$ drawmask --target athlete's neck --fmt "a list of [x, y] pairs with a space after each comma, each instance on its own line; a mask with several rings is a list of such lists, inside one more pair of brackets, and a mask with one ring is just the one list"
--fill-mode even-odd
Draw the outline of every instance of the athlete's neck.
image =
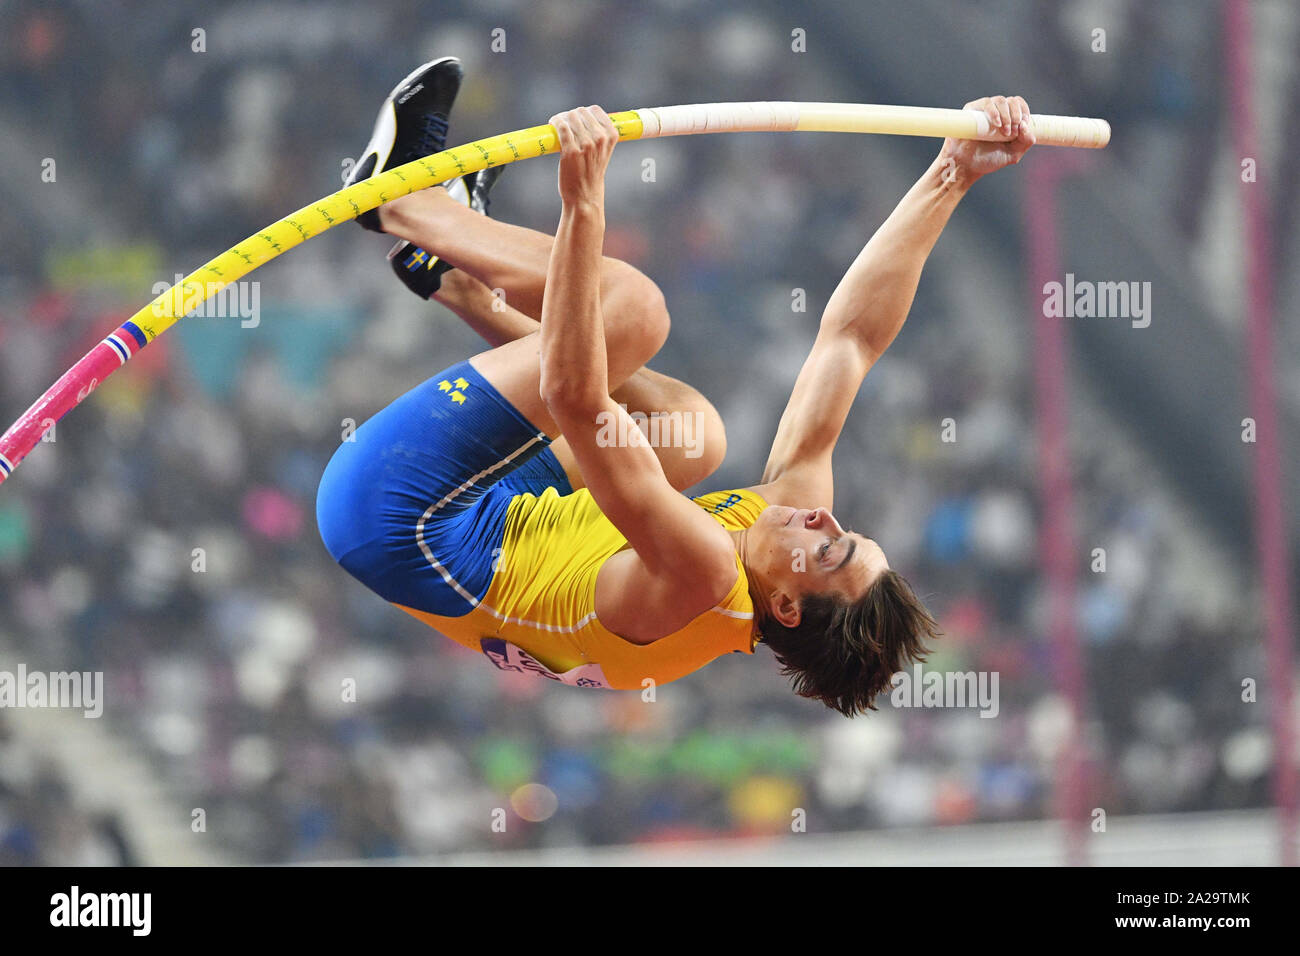
[[764, 618], [770, 615], [769, 588], [762, 573], [749, 561], [749, 528], [728, 531], [745, 572], [748, 584], [748, 591], [755, 610], [756, 618]]

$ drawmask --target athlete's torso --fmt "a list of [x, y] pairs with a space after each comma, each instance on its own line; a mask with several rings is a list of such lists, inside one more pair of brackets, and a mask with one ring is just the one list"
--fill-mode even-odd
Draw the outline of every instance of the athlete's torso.
[[[469, 613], [459, 617], [444, 617], [408, 608], [404, 610], [472, 650], [483, 652], [500, 668], [533, 672], [574, 685], [635, 689], [672, 681], [731, 651], [753, 653], [755, 628], [746, 575], [737, 555], [737, 580], [723, 600], [679, 630], [647, 645], [636, 645], [605, 629], [595, 613], [596, 580], [603, 563], [628, 544], [585, 489], [563, 496], [552, 487], [541, 495], [521, 494], [511, 499], [500, 554], [493, 554], [494, 570], [489, 590]], [[745, 529], [755, 521], [767, 503], [752, 490], [719, 491], [693, 499], [727, 530]]]

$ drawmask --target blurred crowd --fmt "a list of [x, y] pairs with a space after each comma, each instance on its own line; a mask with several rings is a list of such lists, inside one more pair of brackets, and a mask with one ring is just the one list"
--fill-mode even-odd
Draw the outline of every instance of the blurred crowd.
[[[505, 673], [384, 604], [333, 564], [315, 532], [315, 484], [347, 427], [478, 346], [449, 312], [411, 297], [388, 273], [383, 242], [347, 224], [258, 271], [262, 308], [254, 328], [223, 318], [190, 318], [152, 345], [65, 421], [0, 494], [0, 640], [14, 654], [107, 673], [106, 731], [137, 743], [181, 806], [205, 808], [209, 835], [238, 860], [295, 861], [790, 832], [794, 807], [816, 831], [1049, 817], [1068, 712], [1058, 686], [1039, 542], [1041, 510], [1028, 335], [1005, 297], [960, 295], [959, 283], [924, 281], [906, 331], [869, 378], [837, 454], [837, 512], [875, 538], [928, 602], [946, 631], [926, 669], [999, 673], [999, 715], [891, 707], [852, 722], [791, 694], [768, 653], [722, 660], [643, 701], [638, 694], [581, 691]], [[378, 100], [410, 66], [438, 53], [460, 53], [470, 74], [451, 126], [456, 141], [534, 124], [578, 101], [623, 106], [753, 98], [860, 99], [848, 61], [780, 56], [791, 41], [774, 4], [444, 2], [386, 4], [41, 2], [13, 2], [0, 11], [4, 124], [38, 135], [88, 219], [4, 226], [0, 289], [0, 404], [6, 424], [81, 354], [167, 282], [287, 212], [337, 188], [344, 162], [362, 148]], [[608, 250], [637, 264], [663, 286], [675, 325], [657, 367], [700, 386], [729, 423], [729, 456], [710, 489], [756, 481], [779, 414], [834, 282], [899, 196], [863, 188], [857, 171], [900, 162], [896, 145], [847, 137], [707, 137], [640, 144], [614, 161]], [[1088, 683], [1084, 735], [1096, 802], [1112, 814], [1263, 806], [1270, 758], [1263, 712], [1241, 704], [1240, 680], [1261, 670], [1249, 589], [1232, 590], [1179, 554], [1178, 517], [1161, 483], [1105, 422], [1088, 422], [1071, 444], [1081, 554], [1105, 546], [1105, 572], [1079, 559], [1078, 626]], [[0, 862], [129, 861], [115, 821], [68, 810], [67, 783], [0, 727]], [[551, 165], [536, 161], [506, 171], [493, 215], [549, 230], [559, 210]], [[1159, 73], [1138, 94], [1169, 99]]]

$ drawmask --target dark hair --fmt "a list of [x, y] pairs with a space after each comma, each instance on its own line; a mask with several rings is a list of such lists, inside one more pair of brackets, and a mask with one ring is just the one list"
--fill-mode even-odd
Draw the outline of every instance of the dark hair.
[[783, 675], [791, 677], [794, 691], [801, 696], [816, 699], [849, 717], [875, 709], [874, 697], [890, 685], [890, 678], [910, 661], [925, 661], [925, 639], [940, 636], [939, 626], [900, 574], [887, 569], [871, 584], [863, 596], [852, 603], [831, 594], [810, 595], [802, 598], [800, 623], [789, 628], [768, 617], [759, 624], [763, 641], [774, 651]]

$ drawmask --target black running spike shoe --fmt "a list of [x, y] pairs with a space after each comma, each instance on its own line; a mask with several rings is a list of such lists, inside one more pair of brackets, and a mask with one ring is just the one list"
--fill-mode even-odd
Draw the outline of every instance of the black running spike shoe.
[[[407, 241], [399, 241], [387, 255], [394, 272], [411, 291], [422, 299], [428, 299], [439, 289], [442, 276], [455, 267]], [[447, 185], [449, 194], [481, 214], [487, 215], [490, 202], [490, 190], [505, 169], [503, 165], [468, 175]]]
[[[344, 184], [349, 186], [382, 172], [445, 149], [450, 113], [463, 77], [463, 69], [457, 57], [448, 56], [437, 59], [418, 67], [395, 87], [382, 104], [369, 142]], [[356, 222], [373, 231], [382, 231], [377, 211], [371, 210], [358, 216]]]

